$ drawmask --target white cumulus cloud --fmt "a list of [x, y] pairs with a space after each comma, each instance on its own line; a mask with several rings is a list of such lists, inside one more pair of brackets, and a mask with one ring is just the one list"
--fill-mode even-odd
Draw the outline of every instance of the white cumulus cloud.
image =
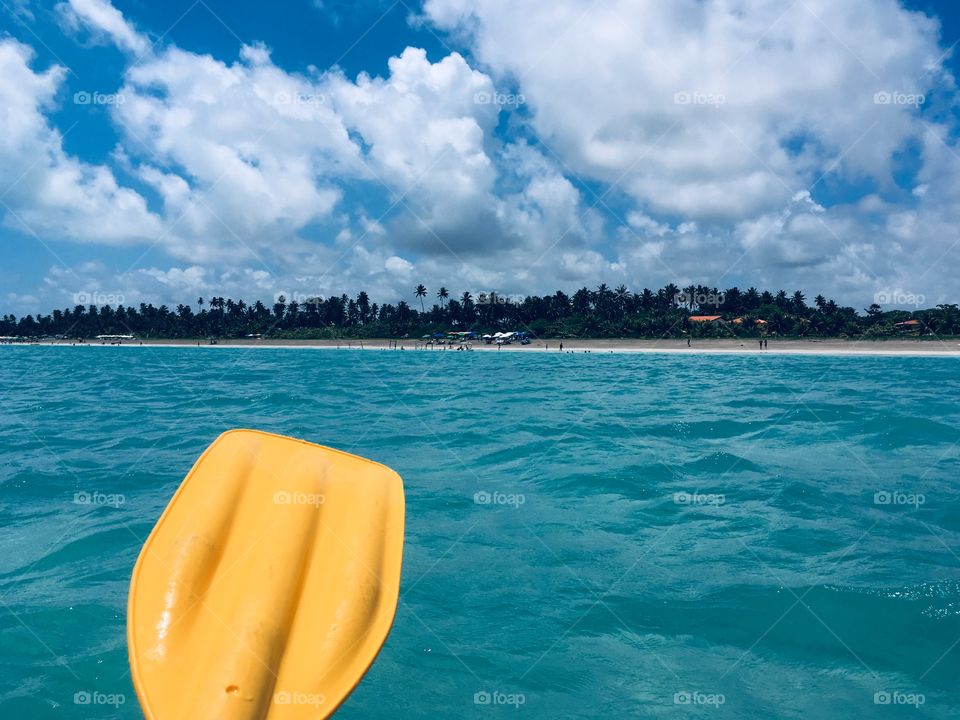
[[[186, 293], [268, 295], [273, 288], [320, 295], [365, 289], [385, 300], [409, 295], [411, 282], [512, 293], [624, 282], [634, 288], [671, 282], [796, 287], [866, 304], [879, 287], [902, 287], [938, 300], [960, 292], [953, 237], [960, 218], [960, 164], [950, 114], [956, 92], [936, 20], [889, 0], [726, 1], [588, 0], [425, 0], [422, 19], [457, 47], [433, 63], [422, 48], [408, 47], [390, 59], [385, 74], [348, 76], [340, 68], [286, 70], [252, 37], [231, 57], [218, 57], [151, 40], [107, 0], [66, 0], [57, 6], [66, 26], [122, 48], [128, 61], [109, 112], [121, 140], [110, 160], [96, 165], [67, 153], [52, 114], [65, 93], [66, 71], [60, 67], [37, 68], [31, 48], [11, 38], [0, 40], [0, 167], [4, 223], [41, 239], [154, 247], [170, 260], [121, 273], [105, 266], [77, 273], [146, 297], [181, 301]], [[904, 180], [903, 155], [916, 155], [918, 170]], [[515, 104], [502, 109], [493, 99], [502, 95]]]

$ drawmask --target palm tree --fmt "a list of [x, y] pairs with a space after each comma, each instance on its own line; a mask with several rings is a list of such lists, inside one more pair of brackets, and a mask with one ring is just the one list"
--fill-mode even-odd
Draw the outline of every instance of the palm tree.
[[360, 291], [357, 297], [357, 306], [360, 324], [366, 324], [370, 317], [371, 309], [369, 297], [365, 291]]
[[792, 296], [791, 303], [795, 312], [799, 314], [803, 312], [806, 308], [805, 301], [805, 297], [801, 291], [797, 290]]
[[198, 307], [198, 313], [202, 312], [202, 307], [204, 304], [204, 300], [202, 297], [198, 297], [197, 301]]
[[655, 297], [651, 290], [645, 287], [641, 294], [640, 299], [640, 306], [644, 309], [651, 309], [654, 303]]
[[734, 287], [727, 289], [724, 294], [724, 300], [722, 304], [724, 310], [733, 313], [741, 313], [742, 297], [741, 292], [738, 287], [734, 286]]
[[572, 298], [572, 305], [574, 312], [580, 315], [585, 315], [590, 311], [591, 293], [586, 287], [584, 287], [575, 292]]
[[444, 302], [449, 296], [449, 292], [445, 287], [441, 287], [437, 294], [438, 300], [439, 298], [441, 302], [441, 306], [444, 306]]
[[475, 317], [475, 308], [473, 298], [470, 292], [464, 292], [461, 297], [461, 310], [463, 318], [467, 323], [471, 323]]
[[665, 307], [669, 309], [674, 309], [677, 305], [677, 299], [681, 289], [673, 283], [670, 283], [658, 291], [658, 295]]
[[609, 317], [609, 300], [612, 295], [612, 293], [609, 288], [605, 283], [601, 283], [597, 288], [594, 298], [594, 306], [599, 316], [605, 319]]
[[619, 311], [623, 313], [625, 310], [626, 303], [630, 296], [630, 292], [624, 284], [620, 284], [614, 291]]
[[421, 303], [422, 312], [425, 312], [424, 304], [423, 303], [423, 299], [427, 294], [427, 290], [423, 284], [419, 284], [415, 291], [415, 296], [419, 298]]

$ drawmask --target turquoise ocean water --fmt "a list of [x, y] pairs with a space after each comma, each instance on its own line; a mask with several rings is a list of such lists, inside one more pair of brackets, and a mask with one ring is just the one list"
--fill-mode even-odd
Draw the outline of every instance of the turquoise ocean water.
[[380, 352], [205, 348], [10, 347], [0, 354], [0, 718], [140, 718], [127, 670], [124, 628], [128, 578], [142, 542], [194, 459], [222, 430], [250, 426], [338, 447], [388, 464], [404, 476], [408, 511], [402, 595], [392, 632], [376, 664], [337, 716], [344, 718], [926, 718], [958, 717], [960, 703], [960, 364], [951, 359], [907, 358]]

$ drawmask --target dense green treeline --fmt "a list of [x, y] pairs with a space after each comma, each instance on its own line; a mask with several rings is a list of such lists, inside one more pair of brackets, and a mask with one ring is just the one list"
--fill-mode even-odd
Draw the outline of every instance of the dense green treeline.
[[[725, 291], [699, 286], [685, 288], [669, 285], [656, 291], [630, 292], [626, 287], [581, 289], [571, 295], [558, 291], [552, 295], [520, 297], [464, 292], [457, 298], [441, 287], [431, 308], [424, 301], [428, 290], [420, 284], [411, 295], [418, 308], [402, 300], [395, 304], [371, 302], [367, 294], [291, 299], [280, 296], [272, 306], [216, 297], [171, 309], [167, 305], [112, 306], [80, 305], [36, 317], [7, 315], [0, 319], [0, 335], [27, 337], [57, 336], [90, 338], [102, 334], [131, 334], [146, 338], [242, 337], [249, 335], [276, 337], [402, 337], [449, 330], [473, 330], [481, 333], [499, 330], [527, 330], [540, 337], [753, 337], [764, 335], [807, 337], [890, 337], [907, 334], [960, 335], [960, 308], [955, 304], [909, 312], [901, 310], [885, 311], [875, 303], [861, 313], [818, 295], [809, 305], [803, 294], [730, 288]], [[710, 316], [710, 320], [690, 320], [699, 316]]]

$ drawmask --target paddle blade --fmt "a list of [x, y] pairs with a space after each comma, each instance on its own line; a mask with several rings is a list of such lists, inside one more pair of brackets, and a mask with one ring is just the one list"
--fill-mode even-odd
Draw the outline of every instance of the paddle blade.
[[202, 455], [175, 494], [144, 545], [133, 572], [128, 605], [128, 650], [133, 681], [146, 719], [289, 720], [326, 718], [341, 704], [373, 662], [390, 629], [398, 600], [403, 537], [404, 501], [401, 477], [387, 467], [356, 456], [293, 439], [250, 430], [234, 430], [221, 435]]

